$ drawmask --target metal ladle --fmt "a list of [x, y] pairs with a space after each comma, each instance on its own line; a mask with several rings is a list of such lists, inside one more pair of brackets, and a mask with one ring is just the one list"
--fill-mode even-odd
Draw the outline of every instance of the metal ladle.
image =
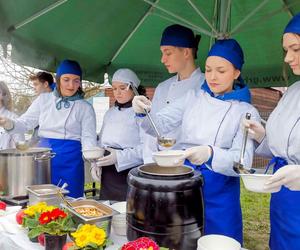
[[[248, 129], [245, 128], [244, 131], [243, 135], [242, 144], [240, 155], [239, 162], [234, 162], [234, 166], [233, 167], [234, 171], [238, 174], [252, 174], [256, 171], [253, 169], [248, 169], [244, 168], [244, 158], [245, 150], [247, 142], [248, 134]], [[250, 113], [246, 113], [246, 119], [250, 121], [251, 115]]]
[[58, 189], [57, 194], [64, 203], [65, 205], [71, 208], [73, 207], [71, 203], [67, 200], [66, 199], [63, 194], [62, 192], [64, 188], [65, 189], [68, 185], [67, 183], [64, 183], [61, 188]]
[[[152, 118], [148, 111], [145, 108], [144, 111], [146, 115], [149, 120], [151, 125], [155, 132], [157, 137], [157, 140], [158, 144], [164, 147], [171, 147], [176, 143], [176, 139], [172, 138], [164, 137], [161, 136]], [[131, 86], [133, 90], [135, 96], [139, 96], [139, 94], [135, 86], [131, 83]]]

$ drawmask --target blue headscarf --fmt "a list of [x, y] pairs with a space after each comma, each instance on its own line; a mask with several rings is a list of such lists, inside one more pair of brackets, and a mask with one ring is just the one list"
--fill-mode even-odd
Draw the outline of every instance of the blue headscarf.
[[[225, 59], [233, 64], [235, 68], [241, 71], [244, 63], [244, 55], [242, 49], [236, 40], [232, 39], [225, 40], [218, 40], [212, 47], [207, 56], [216, 56], [221, 57]], [[236, 100], [251, 103], [251, 94], [249, 89], [244, 82], [240, 74], [238, 79], [240, 83], [235, 83], [231, 92], [221, 95], [215, 96], [213, 92], [210, 89], [205, 79], [205, 81], [201, 88], [206, 92], [210, 94], [211, 96], [221, 100]]]
[[[80, 76], [80, 80], [82, 80], [82, 71], [80, 66], [78, 62], [70, 60], [65, 60], [60, 63], [60, 64], [57, 69], [56, 76], [59, 77], [63, 75], [64, 74], [72, 74]], [[58, 92], [56, 86], [53, 91], [53, 93], [56, 97], [60, 97], [59, 98], [56, 102], [56, 107], [59, 111], [62, 107], [63, 104], [65, 108], [69, 108], [71, 106], [70, 101], [74, 101], [83, 99], [84, 97], [84, 93], [79, 93], [78, 91], [72, 96], [68, 97], [60, 96], [62, 95]]]
[[195, 36], [192, 30], [186, 27], [177, 24], [173, 24], [175, 25], [168, 26], [163, 32], [161, 39], [160, 46], [173, 46], [187, 48], [193, 48], [198, 49], [198, 45], [200, 38], [200, 36]]
[[219, 40], [215, 42], [215, 43], [210, 50], [208, 54], [208, 58], [210, 56], [218, 56], [223, 58], [232, 63], [235, 67], [236, 68], [241, 71], [244, 63], [244, 55], [242, 49], [236, 40], [232, 39], [228, 39], [226, 40]]
[[72, 74], [80, 76], [80, 80], [82, 80], [82, 71], [80, 66], [78, 62], [71, 60], [65, 59], [67, 60], [62, 61], [58, 67], [56, 72], [56, 76], [59, 77], [63, 75], [64, 74]]
[[293, 17], [289, 22], [286, 27], [284, 31], [284, 35], [286, 33], [291, 33], [300, 34], [300, 13], [299, 13]]

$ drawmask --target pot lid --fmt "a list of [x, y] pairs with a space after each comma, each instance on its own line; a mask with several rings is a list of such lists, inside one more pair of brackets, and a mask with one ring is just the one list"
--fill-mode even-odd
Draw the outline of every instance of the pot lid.
[[23, 155], [34, 155], [36, 154], [43, 153], [51, 151], [51, 148], [36, 147], [34, 148], [29, 148], [25, 150], [12, 149], [8, 149], [0, 150], [0, 156], [3, 155], [8, 156], [8, 155], [12, 156]]
[[149, 175], [162, 176], [177, 176], [188, 175], [192, 173], [193, 173], [194, 170], [191, 168], [187, 166], [171, 167], [162, 167], [156, 164], [152, 163], [153, 164], [147, 164], [143, 165], [138, 168], [141, 173]]

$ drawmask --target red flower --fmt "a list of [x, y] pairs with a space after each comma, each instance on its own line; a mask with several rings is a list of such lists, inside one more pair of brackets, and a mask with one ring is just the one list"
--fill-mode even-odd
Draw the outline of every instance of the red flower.
[[129, 242], [122, 246], [121, 250], [148, 250], [151, 246], [153, 250], [159, 250], [159, 246], [156, 243], [156, 242], [151, 239], [147, 237], [141, 237], [134, 241]]
[[51, 220], [51, 213], [49, 212], [45, 212], [41, 214], [39, 218], [40, 225], [41, 224], [46, 224], [50, 222]]
[[67, 215], [64, 211], [59, 209], [60, 208], [55, 208], [55, 209], [51, 211], [51, 220], [56, 220], [58, 218], [65, 218]]
[[64, 211], [59, 209], [60, 208], [56, 208], [50, 212], [48, 211], [41, 214], [39, 218], [40, 224], [46, 224], [59, 218], [65, 218], [67, 215]]

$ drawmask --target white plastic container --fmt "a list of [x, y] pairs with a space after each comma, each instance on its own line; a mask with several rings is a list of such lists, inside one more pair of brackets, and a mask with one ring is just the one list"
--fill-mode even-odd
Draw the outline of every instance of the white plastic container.
[[127, 235], [126, 234], [127, 229], [126, 218], [126, 203], [125, 201], [123, 202], [118, 202], [111, 205], [111, 209], [112, 208], [120, 213], [120, 214], [113, 216], [112, 222], [112, 226], [115, 233], [115, 234], [123, 236]]
[[244, 185], [246, 189], [253, 192], [264, 193], [274, 193], [280, 191], [281, 187], [280, 186], [272, 189], [264, 189], [265, 183], [274, 175], [266, 174], [240, 174], [241, 177], [243, 181]]
[[83, 155], [86, 160], [93, 160], [103, 157], [104, 153], [105, 150], [103, 148], [97, 147], [91, 147], [93, 148], [86, 149], [82, 151]]
[[184, 160], [180, 160], [184, 155], [184, 151], [182, 150], [167, 150], [163, 151], [153, 152], [153, 157], [156, 163], [160, 166], [167, 167], [182, 166], [184, 162]]
[[198, 239], [197, 246], [197, 250], [241, 250], [241, 244], [237, 241], [234, 239], [223, 235], [211, 234], [209, 235], [205, 235]]

